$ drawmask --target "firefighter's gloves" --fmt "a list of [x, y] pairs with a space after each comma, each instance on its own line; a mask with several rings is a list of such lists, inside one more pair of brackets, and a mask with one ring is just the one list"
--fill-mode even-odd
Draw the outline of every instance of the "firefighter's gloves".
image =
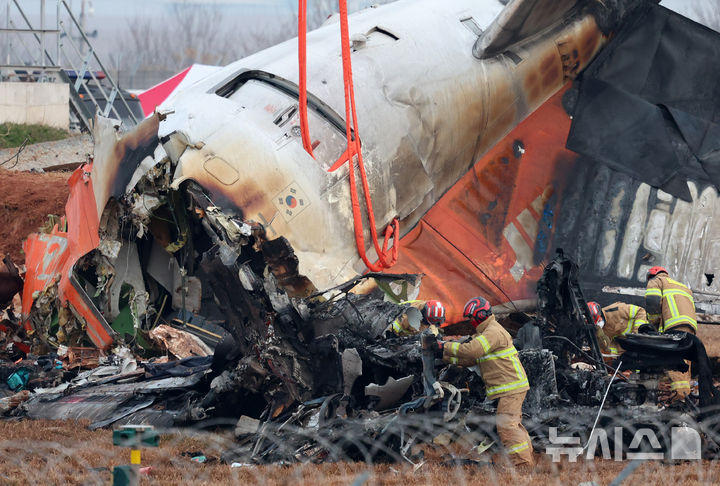
[[637, 330], [638, 334], [655, 335], [659, 335], [659, 334], [656, 328], [651, 324], [643, 324]]

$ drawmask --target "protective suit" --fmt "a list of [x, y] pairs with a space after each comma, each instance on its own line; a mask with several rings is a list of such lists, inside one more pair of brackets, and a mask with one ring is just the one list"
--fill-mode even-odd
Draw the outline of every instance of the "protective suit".
[[598, 336], [601, 346], [603, 352], [609, 352], [615, 354], [619, 354], [623, 352], [622, 348], [615, 340], [616, 337], [636, 333], [639, 327], [644, 324], [648, 324], [646, 311], [641, 307], [621, 302], [616, 302], [608, 306], [602, 308], [602, 314], [604, 318], [604, 325], [598, 329]]
[[[682, 331], [697, 334], [697, 319], [692, 291], [684, 284], [670, 278], [666, 271], [660, 267], [654, 267], [648, 274], [647, 288], [645, 296], [649, 322], [654, 325], [662, 333]], [[689, 370], [685, 372], [673, 371], [668, 371], [667, 374], [670, 380], [671, 390], [676, 393], [678, 399], [683, 399], [689, 395], [691, 391], [690, 383], [691, 377], [690, 361], [685, 360]], [[657, 272], [653, 276], [653, 269]]]
[[487, 398], [497, 400], [496, 421], [498, 434], [514, 465], [534, 465], [533, 448], [528, 434], [521, 422], [522, 412], [522, 405], [529, 387], [528, 379], [509, 334], [496, 320], [491, 313], [482, 322], [469, 316], [472, 324], [476, 326], [476, 332], [469, 341], [464, 343], [454, 342], [445, 343], [443, 347], [443, 360], [448, 363], [469, 367], [478, 365], [485, 385]]

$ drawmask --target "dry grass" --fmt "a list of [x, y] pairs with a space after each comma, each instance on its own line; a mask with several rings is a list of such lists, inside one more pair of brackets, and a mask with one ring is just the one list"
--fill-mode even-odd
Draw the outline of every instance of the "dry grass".
[[[261, 466], [231, 469], [228, 465], [217, 462], [206, 464], [195, 463], [181, 453], [189, 451], [202, 451], [209, 457], [219, 454], [229, 443], [225, 433], [189, 436], [187, 432], [163, 437], [160, 448], [143, 450], [143, 465], [153, 467], [149, 476], [143, 478], [143, 484], [214, 484], [268, 484], [272, 485], [319, 484], [325, 486], [350, 484], [367, 472], [366, 484], [410, 486], [424, 484], [465, 484], [560, 485], [577, 484], [584, 481], [594, 481], [602, 485], [609, 484], [627, 463], [597, 460], [590, 462], [564, 463], [554, 464], [538, 453], [539, 464], [533, 471], [512, 469], [504, 466], [465, 467], [448, 467], [429, 461], [415, 472], [410, 464], [387, 464], [371, 467], [361, 463], [335, 463], [315, 465]], [[3, 421], [0, 425], [0, 483], [11, 485], [44, 484], [106, 484], [110, 482], [112, 466], [129, 463], [128, 449], [112, 447], [111, 430], [88, 431], [83, 422], [21, 421]], [[673, 486], [720, 483], [720, 466], [706, 462], [677, 465], [648, 463], [635, 470], [629, 482]]]

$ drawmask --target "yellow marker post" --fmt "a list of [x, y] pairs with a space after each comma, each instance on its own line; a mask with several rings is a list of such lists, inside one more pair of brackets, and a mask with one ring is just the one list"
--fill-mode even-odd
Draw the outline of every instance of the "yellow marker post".
[[116, 466], [113, 469], [113, 486], [136, 486], [140, 484], [139, 472], [141, 463], [141, 447], [158, 447], [159, 443], [159, 436], [152, 426], [144, 425], [126, 425], [118, 429], [113, 431], [113, 446], [127, 447], [131, 449], [130, 460], [131, 464]]
[[130, 461], [132, 465], [140, 465], [141, 463], [141, 450], [137, 449], [133, 449], [132, 448], [131, 453]]

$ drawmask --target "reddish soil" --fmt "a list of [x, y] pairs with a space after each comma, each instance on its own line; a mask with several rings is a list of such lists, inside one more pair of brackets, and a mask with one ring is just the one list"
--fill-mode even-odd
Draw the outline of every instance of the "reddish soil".
[[23, 241], [30, 233], [35, 232], [47, 221], [48, 214], [63, 215], [69, 192], [67, 182], [70, 172], [52, 173], [36, 173], [13, 171], [0, 169], [0, 255], [10, 254], [14, 262], [19, 265], [24, 263], [24, 256], [21, 251]]

